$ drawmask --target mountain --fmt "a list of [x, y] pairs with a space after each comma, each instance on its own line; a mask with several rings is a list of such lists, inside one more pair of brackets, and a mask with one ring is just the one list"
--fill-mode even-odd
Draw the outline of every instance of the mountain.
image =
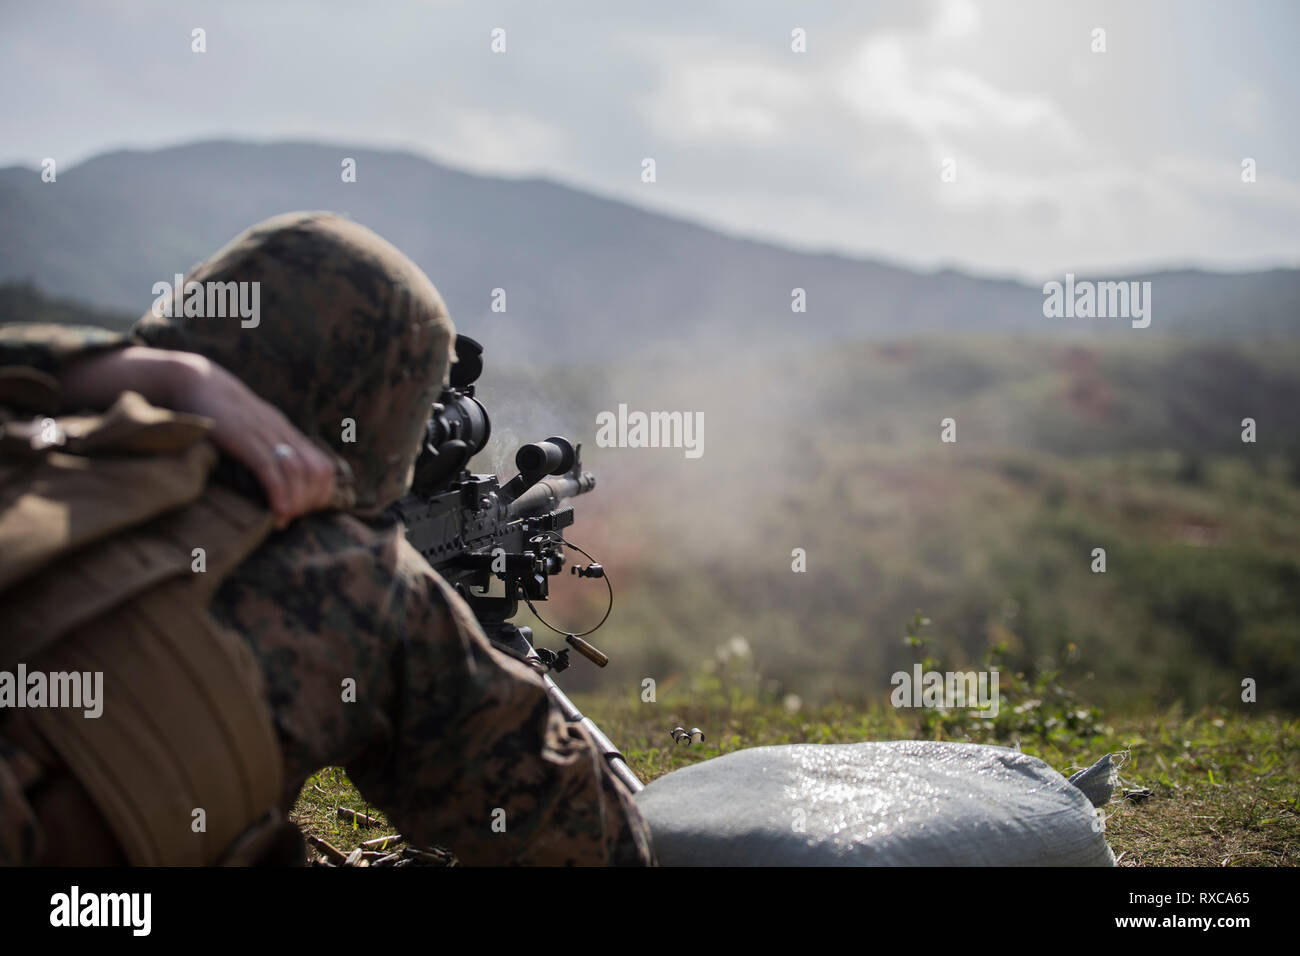
[[[1124, 319], [1044, 319], [1042, 288], [953, 272], [921, 273], [877, 262], [800, 252], [747, 240], [542, 180], [493, 178], [461, 172], [410, 154], [297, 143], [264, 145], [206, 142], [152, 151], [117, 151], [60, 171], [56, 183], [44, 183], [35, 169], [0, 169], [0, 280], [30, 281], [57, 299], [79, 299], [101, 308], [139, 314], [152, 302], [151, 285], [188, 269], [250, 224], [276, 213], [300, 209], [341, 211], [380, 233], [408, 253], [437, 283], [460, 327], [484, 340], [495, 360], [517, 365], [535, 358], [538, 343], [574, 362], [668, 351], [700, 356], [743, 348], [780, 350], [824, 343], [945, 333], [1050, 333], [1071, 336], [1138, 335]], [[1153, 282], [1153, 322], [1142, 334], [1252, 341], [1292, 338], [1297, 328], [1300, 270], [1241, 274], [1172, 271], [1134, 277]], [[344, 156], [357, 159], [357, 183], [342, 183], [339, 166]], [[807, 290], [807, 314], [791, 314], [793, 288]], [[505, 289], [507, 312], [491, 312], [492, 289]]]
[[[647, 675], [663, 682], [718, 663], [732, 634], [745, 637], [756, 673], [807, 699], [887, 697], [890, 674], [912, 666], [904, 629], [918, 609], [933, 621], [930, 650], [944, 660], [977, 667], [1000, 644], [1010, 671], [1063, 671], [1070, 681], [1088, 681], [1085, 699], [1119, 709], [1237, 703], [1243, 676], [1267, 675], [1270, 705], [1300, 710], [1300, 430], [1300, 345], [1262, 347], [1162, 338], [1093, 344], [983, 336], [836, 344], [795, 356], [751, 356], [667, 376], [643, 362], [611, 363], [565, 375], [508, 376], [489, 368], [478, 394], [493, 416], [493, 441], [474, 467], [508, 473], [515, 444], [553, 433], [584, 441], [583, 461], [597, 476], [596, 492], [575, 501], [576, 522], [565, 534], [607, 568], [618, 602], [608, 626], [589, 639], [613, 658], [609, 668], [566, 671], [566, 688], [636, 688]], [[698, 459], [678, 448], [603, 447], [595, 440], [597, 415], [622, 403], [634, 409], [686, 409], [703, 415]], [[547, 619], [568, 629], [589, 627], [604, 611], [605, 589], [571, 578], [554, 586]], [[1243, 418], [1257, 422], [1256, 441], [1243, 441]], [[953, 444], [941, 441], [942, 421], [954, 421]], [[1104, 574], [1095, 565], [1097, 547], [1107, 552]]]
[[71, 325], [92, 325], [124, 332], [134, 323], [136, 317], [126, 312], [115, 312], [96, 309], [76, 300], [57, 300], [46, 296], [30, 281], [0, 282], [0, 324], [29, 322]]

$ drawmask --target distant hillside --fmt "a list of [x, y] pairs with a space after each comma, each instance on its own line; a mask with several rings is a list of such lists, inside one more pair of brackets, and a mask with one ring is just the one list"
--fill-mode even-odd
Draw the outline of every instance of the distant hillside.
[[[1180, 271], [1140, 277], [1154, 282], [1155, 313], [1151, 330], [1136, 333], [1123, 320], [1044, 319], [1041, 288], [947, 272], [929, 274], [831, 255], [811, 255], [740, 239], [548, 182], [472, 176], [408, 154], [306, 144], [256, 145], [210, 142], [150, 152], [117, 151], [60, 171], [57, 184], [43, 183], [35, 169], [0, 169], [0, 280], [30, 280], [48, 293], [138, 315], [149, 305], [151, 284], [188, 269], [250, 224], [273, 214], [298, 209], [336, 209], [368, 225], [409, 253], [434, 278], [460, 325], [483, 339], [501, 359], [517, 364], [536, 359], [539, 342], [575, 361], [704, 346], [720, 354], [738, 346], [779, 349], [797, 345], [926, 334], [988, 332], [1197, 336], [1242, 341], [1294, 337], [1300, 322], [1300, 271], [1228, 275]], [[358, 160], [358, 182], [341, 183], [340, 162], [345, 155]], [[807, 289], [808, 312], [791, 315], [791, 289]], [[490, 296], [497, 287], [507, 291], [507, 313], [491, 313]]]
[[[584, 442], [585, 463], [599, 476], [596, 493], [575, 503], [579, 521], [565, 534], [608, 567], [619, 602], [609, 625], [592, 639], [614, 659], [608, 670], [565, 673], [569, 685], [632, 687], [645, 676], [689, 675], [737, 633], [747, 639], [758, 672], [806, 698], [885, 696], [890, 673], [911, 664], [902, 629], [918, 607], [934, 622], [928, 632], [943, 659], [979, 663], [994, 645], [1006, 644], [1008, 666], [1035, 671], [1062, 669], [1081, 681], [1091, 675], [1087, 697], [1119, 708], [1237, 700], [1243, 676], [1269, 687], [1266, 705], [1300, 710], [1300, 663], [1293, 652], [1300, 625], [1300, 346], [1248, 349], [1150, 339], [1139, 349], [1111, 342], [1102, 347], [982, 338], [850, 344], [785, 362], [769, 358], [664, 370], [630, 364], [527, 378], [488, 368], [478, 395], [493, 414], [495, 444], [473, 464], [483, 470], [507, 466], [513, 443], [558, 432]], [[679, 449], [594, 447], [595, 415], [623, 403], [634, 409], [698, 410], [704, 413], [703, 457], [690, 461]], [[577, 627], [598, 618], [604, 593], [567, 580], [547, 618]], [[957, 443], [940, 443], [940, 421], [955, 419]], [[1256, 419], [1257, 442], [1243, 444], [1241, 420]], [[1093, 548], [1108, 552], [1106, 573], [1091, 571]], [[795, 547], [806, 552], [806, 574], [791, 570]]]
[[[1260, 705], [1300, 711], [1300, 667], [1293, 652], [1300, 623], [1300, 345], [1233, 347], [1159, 337], [1099, 346], [981, 336], [849, 343], [788, 358], [768, 355], [688, 356], [667, 365], [624, 360], [564, 368], [509, 366], [492, 353], [478, 391], [493, 420], [493, 442], [471, 467], [510, 475], [517, 445], [558, 433], [584, 443], [584, 461], [600, 479], [596, 492], [575, 502], [579, 520], [566, 535], [608, 567], [619, 603], [596, 642], [614, 658], [607, 672], [575, 666], [565, 684], [587, 689], [634, 687], [649, 674], [666, 686], [709, 661], [734, 633], [747, 639], [756, 669], [780, 688], [810, 697], [882, 698], [891, 672], [909, 665], [913, 654], [898, 637], [918, 607], [934, 621], [929, 633], [943, 658], [973, 664], [1001, 644], [1007, 666], [1091, 681], [1087, 698], [1121, 708], [1233, 700], [1243, 676], [1260, 680]], [[678, 448], [597, 448], [595, 415], [622, 405], [704, 414], [703, 457], [688, 460]], [[0, 284], [0, 321], [64, 321], [124, 327], [130, 319], [45, 299], [28, 286]], [[549, 620], [586, 626], [603, 612], [603, 590], [566, 576], [554, 586]], [[1093, 574], [1090, 555], [1099, 546], [1108, 551], [1107, 573]], [[940, 420], [956, 420], [957, 443], [939, 443]], [[1241, 442], [1241, 419], [1256, 419], [1257, 443]], [[794, 547], [806, 552], [807, 573], [790, 568]]]
[[0, 282], [0, 324], [13, 323], [48, 323], [78, 325], [93, 325], [118, 330], [126, 330], [137, 317], [124, 312], [114, 312], [96, 309], [79, 302], [58, 300], [46, 296], [30, 282]]

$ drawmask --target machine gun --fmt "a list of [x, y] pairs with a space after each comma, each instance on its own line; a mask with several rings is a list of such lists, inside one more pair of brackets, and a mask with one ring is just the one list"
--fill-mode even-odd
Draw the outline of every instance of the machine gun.
[[[404, 523], [408, 540], [469, 604], [487, 637], [500, 648], [530, 664], [542, 674], [551, 698], [568, 721], [582, 724], [601, 749], [613, 773], [635, 792], [643, 787], [613, 743], [589, 718], [584, 717], [549, 675], [568, 668], [570, 648], [603, 668], [609, 658], [582, 638], [602, 626], [613, 606], [613, 590], [602, 566], [562, 535], [574, 521], [574, 509], [563, 502], [594, 489], [595, 477], [581, 467], [581, 448], [558, 436], [519, 447], [515, 460], [520, 473], [502, 486], [496, 475], [471, 474], [467, 464], [489, 441], [492, 426], [486, 409], [476, 396], [474, 383], [482, 373], [482, 345], [467, 336], [457, 335], [451, 378], [432, 407], [409, 491], [389, 511]], [[590, 563], [569, 568], [573, 576], [603, 580], [609, 592], [609, 607], [596, 626], [575, 635], [550, 626], [564, 637], [568, 646], [559, 652], [534, 647], [532, 628], [512, 624], [521, 600], [544, 623], [534, 604], [548, 599], [550, 578], [564, 571], [566, 547], [586, 557]]]

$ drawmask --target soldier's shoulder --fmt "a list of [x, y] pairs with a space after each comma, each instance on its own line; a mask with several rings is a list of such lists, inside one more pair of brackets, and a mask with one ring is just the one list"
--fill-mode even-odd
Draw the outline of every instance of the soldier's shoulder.
[[300, 584], [309, 578], [315, 581], [332, 580], [352, 591], [367, 583], [380, 589], [397, 588], [442, 602], [436, 574], [420, 554], [407, 542], [402, 526], [396, 522], [368, 521], [346, 513], [320, 512], [299, 518], [287, 528], [268, 537], [235, 574], [246, 579]]
[[19, 323], [0, 326], [0, 365], [21, 365], [33, 367], [51, 373], [69, 359], [85, 353], [129, 344], [125, 334], [94, 326], [65, 325], [50, 323]]
[[127, 341], [124, 334], [97, 326], [51, 323], [8, 323], [0, 326], [0, 340], [8, 342], [23, 342], [73, 346], [100, 345]]

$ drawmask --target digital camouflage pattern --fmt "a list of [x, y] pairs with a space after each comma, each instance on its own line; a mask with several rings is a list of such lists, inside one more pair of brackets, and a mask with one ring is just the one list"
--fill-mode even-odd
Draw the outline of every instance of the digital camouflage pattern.
[[22, 764], [29, 758], [7, 741], [0, 737], [0, 866], [36, 865], [43, 849], [41, 830], [37, 818], [24, 793], [27, 782], [22, 772]]
[[292, 213], [267, 220], [242, 233], [186, 277], [185, 289], [192, 283], [259, 282], [260, 313], [256, 327], [243, 327], [238, 317], [186, 316], [185, 291], [177, 290], [168, 319], [148, 313], [132, 328], [133, 337], [145, 345], [202, 354], [241, 378], [253, 391], [282, 411], [303, 433], [333, 450], [351, 467], [359, 510], [379, 511], [400, 496], [408, 484], [429, 406], [446, 380], [455, 332], [442, 299], [426, 275], [399, 250], [363, 226], [326, 213]]
[[[425, 275], [399, 251], [364, 228], [326, 213], [278, 216], [250, 229], [192, 272], [189, 281], [260, 282], [260, 322], [245, 329], [238, 318], [143, 317], [132, 333], [143, 345], [199, 352], [229, 369], [309, 435], [336, 451], [352, 469], [358, 500], [357, 514], [320, 513], [302, 518], [267, 539], [217, 590], [210, 612], [246, 639], [261, 665], [285, 765], [285, 810], [309, 776], [325, 766], [343, 765], [366, 799], [384, 811], [410, 842], [448, 846], [467, 864], [645, 864], [654, 862], [647, 829], [627, 789], [612, 776], [590, 738], [553, 709], [539, 674], [488, 643], [467, 605], [406, 542], [401, 526], [379, 516], [406, 488], [429, 406], [446, 378], [454, 332], [440, 297]], [[55, 332], [45, 353], [30, 332], [23, 340], [0, 329], [0, 365], [25, 363], [50, 371], [73, 354], [64, 331]], [[342, 441], [344, 418], [354, 420], [356, 443]], [[86, 344], [100, 349], [111, 343], [89, 337]]]
[[74, 358], [81, 358], [99, 351], [120, 347], [129, 343], [123, 334], [92, 326], [32, 324], [0, 326], [0, 367], [28, 367], [53, 375], [64, 364]]
[[[397, 524], [377, 527], [347, 516], [319, 514], [298, 521], [270, 539], [223, 584], [213, 603], [214, 616], [248, 638], [265, 671], [286, 770], [286, 807], [309, 775], [326, 766], [343, 765], [366, 800], [381, 809], [411, 843], [447, 846], [466, 864], [643, 864], [651, 859], [647, 831], [629, 794], [610, 774], [591, 741], [552, 709], [543, 683], [530, 667], [489, 645], [464, 602], [411, 547]], [[348, 680], [355, 681], [355, 696], [344, 692]]]

